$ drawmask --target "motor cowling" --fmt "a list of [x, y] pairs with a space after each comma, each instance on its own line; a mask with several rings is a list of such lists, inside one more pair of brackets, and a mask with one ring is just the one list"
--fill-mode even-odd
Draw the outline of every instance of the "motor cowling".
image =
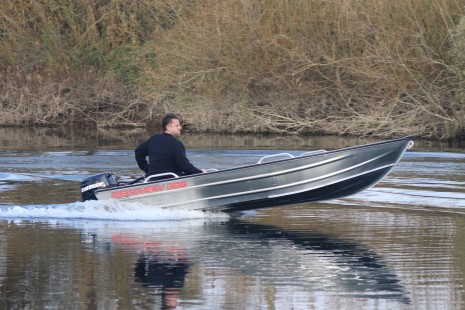
[[81, 194], [83, 201], [90, 200], [97, 200], [95, 193], [96, 190], [99, 189], [116, 186], [118, 185], [112, 173], [106, 173], [98, 174], [87, 178], [81, 181]]

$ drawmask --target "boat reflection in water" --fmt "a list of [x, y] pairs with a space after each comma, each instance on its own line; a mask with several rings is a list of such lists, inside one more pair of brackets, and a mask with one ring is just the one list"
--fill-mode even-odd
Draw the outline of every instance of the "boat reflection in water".
[[[294, 281], [318, 289], [342, 292], [353, 297], [395, 299], [407, 304], [412, 303], [399, 279], [383, 262], [383, 258], [371, 250], [361, 245], [315, 231], [293, 231], [274, 226], [250, 223], [238, 220], [229, 221], [225, 227], [228, 235], [240, 240], [240, 242], [221, 243], [221, 258], [225, 259], [221, 261], [232, 266], [248, 266], [242, 271], [258, 275], [263, 275], [270, 272], [267, 276], [277, 282], [292, 276]], [[266, 261], [272, 261], [273, 266], [282, 266], [268, 270], [266, 266], [272, 264]], [[205, 247], [212, 243], [205, 243]]]
[[149, 253], [142, 253], [136, 263], [134, 269], [136, 282], [140, 283], [151, 288], [159, 288], [162, 302], [162, 309], [169, 309], [177, 307], [180, 299], [180, 293], [184, 285], [186, 275], [188, 275], [189, 263], [187, 256], [178, 252], [174, 253], [167, 252], [169, 253], [147, 252]]
[[135, 264], [134, 271], [135, 281], [157, 292], [161, 297], [161, 309], [173, 309], [178, 306], [181, 291], [184, 285], [185, 279], [189, 269], [190, 263], [188, 259], [187, 250], [179, 245], [177, 242], [163, 241], [157, 241], [153, 242], [140, 240], [136, 241], [132, 237], [128, 238], [123, 234], [112, 235], [112, 241], [115, 243], [133, 247], [137, 250], [141, 250], [138, 258]]
[[[383, 262], [382, 257], [361, 245], [316, 232], [302, 231], [293, 231], [274, 226], [252, 223], [247, 220], [233, 219], [223, 222], [212, 222], [171, 221], [162, 223], [150, 222], [150, 228], [132, 229], [112, 229], [92, 234], [94, 243], [106, 249], [124, 248], [128, 252], [137, 253], [133, 266], [135, 282], [149, 289], [149, 294], [160, 296], [155, 300], [151, 301], [169, 309], [179, 304], [200, 304], [210, 307], [222, 307], [241, 291], [245, 289], [255, 296], [253, 301], [236, 300], [236, 307], [249, 306], [264, 301], [256, 295], [267, 294], [265, 287], [271, 288], [276, 294], [298, 288], [302, 290], [308, 300], [322, 295], [341, 296], [346, 298], [381, 299], [403, 304], [411, 304], [410, 298], [398, 278]], [[186, 284], [189, 286], [189, 297], [185, 297], [182, 292]], [[211, 287], [215, 287], [213, 293]]]

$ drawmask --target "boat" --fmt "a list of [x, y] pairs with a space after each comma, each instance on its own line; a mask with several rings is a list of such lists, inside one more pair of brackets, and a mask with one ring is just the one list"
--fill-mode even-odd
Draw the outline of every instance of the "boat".
[[[255, 164], [220, 170], [213, 170], [205, 173], [185, 176], [179, 176], [173, 173], [158, 175], [154, 175], [127, 183], [117, 182], [115, 177], [110, 171], [85, 178], [81, 183], [81, 193], [83, 200], [115, 200], [139, 203], [167, 209], [215, 211], [230, 213], [240, 211], [327, 200], [345, 197], [359, 192], [375, 185], [393, 169], [413, 143], [409, 136], [385, 141], [333, 150], [320, 150], [305, 152], [297, 156], [287, 153], [276, 154], [263, 157]], [[171, 178], [159, 180], [167, 177]]]

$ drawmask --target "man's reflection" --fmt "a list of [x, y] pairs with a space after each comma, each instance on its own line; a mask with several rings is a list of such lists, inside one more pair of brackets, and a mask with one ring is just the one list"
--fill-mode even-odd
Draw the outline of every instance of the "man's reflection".
[[135, 264], [135, 280], [150, 287], [156, 287], [161, 289], [162, 305], [161, 309], [175, 309], [178, 305], [181, 291], [184, 285], [186, 274], [187, 276], [190, 263], [189, 262], [185, 251], [178, 248], [160, 252], [146, 252], [140, 255]]

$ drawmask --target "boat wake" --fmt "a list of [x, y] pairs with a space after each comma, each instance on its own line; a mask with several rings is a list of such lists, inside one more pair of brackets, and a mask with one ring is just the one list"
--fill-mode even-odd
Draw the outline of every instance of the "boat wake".
[[[465, 213], [465, 194], [460, 192], [440, 191], [413, 189], [397, 188], [379, 187], [375, 187], [352, 196], [336, 200], [339, 205], [361, 205], [373, 207], [377, 207], [400, 208], [414, 210], [430, 210], [444, 212], [461, 213]], [[333, 199], [332, 203], [336, 202]]]
[[228, 219], [229, 215], [222, 213], [213, 213], [198, 211], [191, 211], [164, 209], [140, 204], [115, 201], [87, 201], [65, 204], [42, 205], [4, 206], [0, 206], [0, 218], [15, 219], [74, 219], [97, 220], [130, 221], [175, 221], [197, 219]]

